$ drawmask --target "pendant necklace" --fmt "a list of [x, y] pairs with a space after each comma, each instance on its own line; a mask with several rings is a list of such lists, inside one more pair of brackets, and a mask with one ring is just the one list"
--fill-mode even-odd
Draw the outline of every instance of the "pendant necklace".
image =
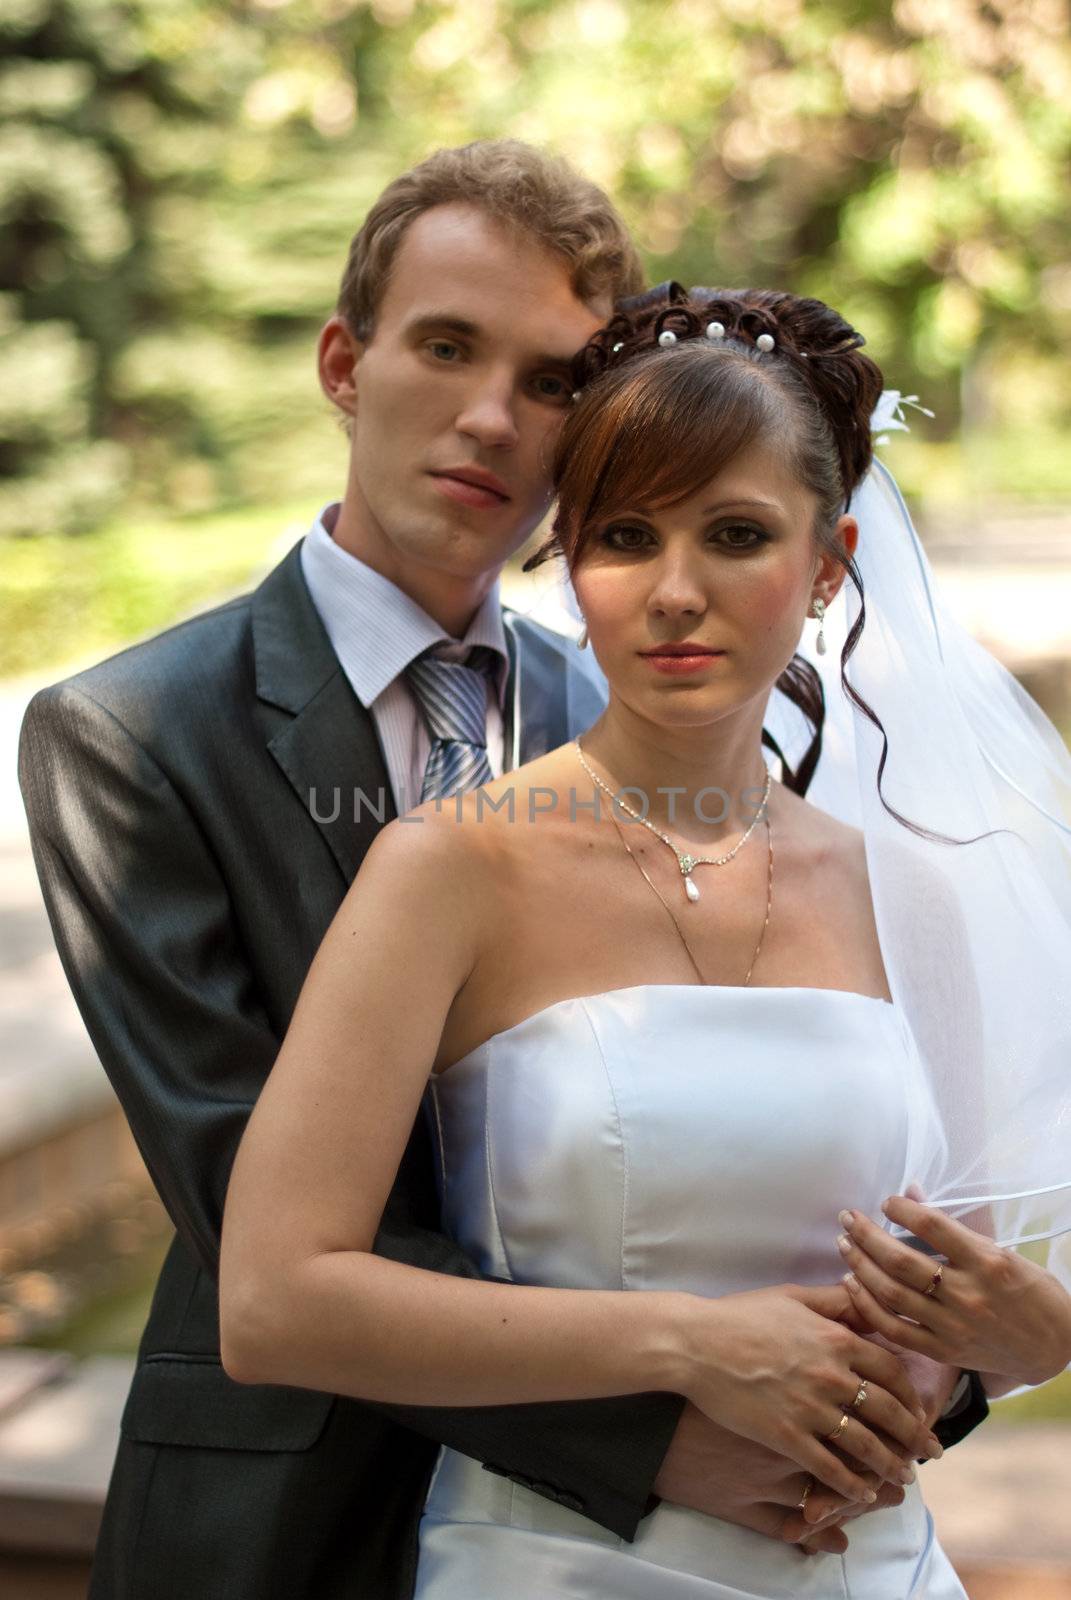
[[[619, 819], [614, 815], [613, 820], [623, 846], [652, 890], [660, 901], [670, 919], [701, 986], [709, 986], [697, 963], [676, 915], [638, 857], [634, 853], [625, 835]], [[773, 870], [773, 844], [771, 823], [767, 811], [766, 818], [768, 849], [767, 899], [764, 920], [748, 971], [741, 986], [748, 986], [761, 949], [770, 918], [772, 902]]]
[[714, 858], [694, 855], [680, 851], [669, 837], [612, 791], [609, 786], [591, 769], [578, 739], [574, 743], [580, 763], [589, 777], [624, 813], [643, 825], [674, 852], [684, 883], [687, 897], [692, 903], [699, 900], [700, 892], [691, 875], [695, 867], [702, 864], [722, 866], [731, 861], [751, 836], [760, 819], [766, 816], [768, 833], [769, 825], [767, 807], [772, 781], [772, 772], [767, 768], [762, 800], [753, 820], [734, 847], [722, 856]]

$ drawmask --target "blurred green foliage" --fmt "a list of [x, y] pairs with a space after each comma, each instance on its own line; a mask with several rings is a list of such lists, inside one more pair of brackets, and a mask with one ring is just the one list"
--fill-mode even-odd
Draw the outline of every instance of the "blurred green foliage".
[[1071, 1373], [1066, 1372], [1050, 1382], [1009, 1399], [992, 1402], [990, 1415], [993, 1420], [1000, 1423], [1020, 1423], [1038, 1421], [1071, 1421]]
[[307, 531], [310, 515], [309, 502], [275, 504], [175, 518], [151, 517], [111, 521], [74, 541], [53, 530], [33, 538], [9, 541], [0, 560], [0, 613], [5, 621], [0, 637], [0, 677], [22, 673], [46, 664], [72, 665], [77, 658], [98, 656], [167, 626], [179, 618], [238, 591]]
[[939, 415], [927, 431], [937, 451], [964, 430], [969, 450], [945, 450], [934, 475], [926, 446], [907, 453], [908, 488], [1053, 498], [1070, 492], [1071, 374], [1059, 356], [1071, 331], [1071, 277], [1066, 184], [1071, 145], [1071, 51], [1064, 0], [784, 0], [517, 0], [5, 0], [0, 26], [0, 535], [82, 534], [122, 508], [160, 514], [331, 493], [341, 483], [343, 447], [312, 370], [315, 329], [332, 306], [349, 238], [384, 182], [435, 145], [509, 133], [560, 149], [612, 192], [635, 231], [654, 279], [782, 285], [830, 299], [862, 328], [895, 387], [922, 393]]
[[103, 1354], [132, 1356], [136, 1354], [149, 1313], [152, 1296], [170, 1241], [169, 1237], [155, 1241], [131, 1260], [106, 1293], [97, 1295], [87, 1302], [81, 1302], [73, 1313], [44, 1333], [39, 1332], [26, 1342], [37, 1348], [63, 1350], [79, 1358]]

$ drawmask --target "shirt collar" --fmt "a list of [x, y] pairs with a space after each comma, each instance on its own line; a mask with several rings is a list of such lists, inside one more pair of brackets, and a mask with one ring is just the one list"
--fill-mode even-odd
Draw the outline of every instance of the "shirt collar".
[[451, 637], [394, 583], [336, 543], [329, 532], [337, 518], [338, 502], [325, 505], [301, 547], [302, 570], [312, 599], [335, 652], [360, 702], [367, 708], [429, 646], [444, 645], [447, 658], [460, 658], [473, 645], [483, 645], [498, 653], [499, 666], [495, 679], [499, 702], [503, 700], [508, 668], [508, 654], [497, 580], [474, 615], [462, 641]]

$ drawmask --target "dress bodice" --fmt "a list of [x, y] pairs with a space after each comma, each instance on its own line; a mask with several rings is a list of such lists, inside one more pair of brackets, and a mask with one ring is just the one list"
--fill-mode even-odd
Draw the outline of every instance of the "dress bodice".
[[903, 1190], [936, 1128], [922, 1067], [898, 1007], [848, 990], [641, 985], [554, 1003], [483, 1043], [430, 1083], [429, 1112], [434, 1121], [444, 1225], [490, 1276], [565, 1287], [681, 1289], [712, 1296], [783, 1282], [831, 1283], [840, 1276], [837, 1213], [847, 1205], [876, 1215], [886, 1195]]
[[[533, 1285], [584, 1288], [685, 1290], [710, 1297], [777, 1284], [835, 1284], [843, 1268], [835, 1243], [840, 1209], [853, 1206], [873, 1214], [932, 1160], [938, 1127], [923, 1066], [900, 1009], [877, 998], [833, 990], [642, 985], [554, 1003], [483, 1043], [429, 1083], [425, 1104], [434, 1129], [444, 1226], [487, 1275]], [[421, 1521], [417, 1600], [762, 1600], [963, 1600], [964, 1592], [937, 1543], [917, 1483], [899, 1506], [854, 1523], [847, 1555], [804, 1560], [797, 1549], [736, 1525], [664, 1501], [643, 1519], [629, 1544], [584, 1516], [449, 1449], [441, 1450]]]

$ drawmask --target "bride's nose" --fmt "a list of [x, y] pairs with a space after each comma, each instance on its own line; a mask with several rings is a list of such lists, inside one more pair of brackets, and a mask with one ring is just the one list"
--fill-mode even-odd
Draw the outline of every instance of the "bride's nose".
[[648, 597], [648, 611], [651, 616], [667, 621], [689, 620], [703, 616], [707, 608], [708, 599], [695, 563], [686, 552], [674, 553], [667, 550], [659, 562]]

